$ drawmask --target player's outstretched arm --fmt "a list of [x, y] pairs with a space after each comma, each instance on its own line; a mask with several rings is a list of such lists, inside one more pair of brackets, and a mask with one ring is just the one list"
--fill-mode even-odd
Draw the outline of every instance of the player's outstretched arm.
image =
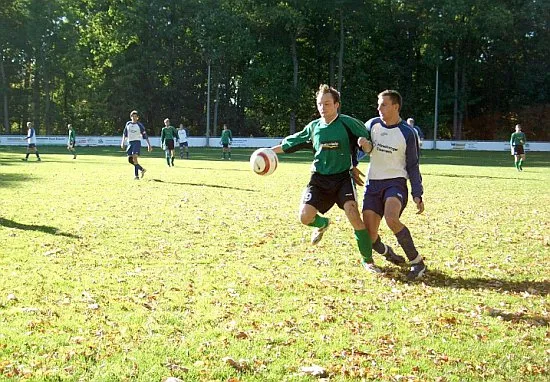
[[278, 146], [274, 146], [270, 148], [277, 154], [283, 154], [284, 152], [282, 148], [282, 145], [276, 145]]

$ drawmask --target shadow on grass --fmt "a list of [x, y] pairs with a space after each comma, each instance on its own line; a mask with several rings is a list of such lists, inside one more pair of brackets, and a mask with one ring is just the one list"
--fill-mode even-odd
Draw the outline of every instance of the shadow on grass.
[[229, 189], [243, 191], [253, 192], [257, 192], [256, 190], [243, 188], [233, 187], [228, 186], [216, 185], [201, 183], [197, 183], [175, 182], [168, 182], [158, 179], [153, 178], [152, 181], [163, 183], [179, 185], [185, 185], [194, 186], [207, 187], [216, 188]]
[[29, 230], [43, 232], [48, 234], [68, 237], [73, 238], [80, 238], [80, 236], [75, 235], [67, 233], [60, 231], [54, 227], [41, 225], [29, 225], [20, 223], [7, 219], [0, 217], [0, 225], [9, 228], [13, 228], [23, 230]]
[[32, 177], [24, 174], [15, 173], [3, 174], [5, 173], [0, 173], [0, 187], [7, 187], [14, 183], [27, 181], [32, 179]]
[[547, 296], [550, 292], [550, 280], [536, 281], [512, 281], [495, 279], [479, 278], [470, 278], [454, 277], [436, 270], [429, 270], [422, 282], [427, 285], [437, 287], [445, 287], [457, 289], [485, 289], [497, 291], [505, 291], [518, 293], [525, 292], [536, 295]]

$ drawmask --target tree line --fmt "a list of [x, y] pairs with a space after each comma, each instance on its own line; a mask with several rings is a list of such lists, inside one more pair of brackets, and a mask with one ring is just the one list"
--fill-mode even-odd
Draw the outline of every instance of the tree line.
[[118, 135], [133, 108], [138, 110], [149, 133], [157, 136], [167, 116], [175, 124], [183, 123], [196, 135], [217, 135], [224, 122], [239, 136], [283, 136], [295, 131], [316, 116], [314, 93], [320, 83], [328, 83], [342, 91], [342, 112], [366, 120], [377, 115], [376, 94], [385, 89], [398, 89], [404, 97], [402, 117], [414, 117], [428, 138], [433, 136], [436, 88], [438, 97], [438, 136], [443, 139], [506, 139], [516, 124], [521, 122], [530, 140], [550, 140], [550, 28], [550, 1], [538, 0], [190, 0], [0, 0], [0, 122], [4, 134], [24, 133], [26, 120], [33, 120], [41, 134], [65, 134], [67, 123], [72, 123], [80, 135]]

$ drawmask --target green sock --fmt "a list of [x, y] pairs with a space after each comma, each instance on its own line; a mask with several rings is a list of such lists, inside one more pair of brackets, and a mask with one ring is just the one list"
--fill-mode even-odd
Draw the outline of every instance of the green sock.
[[358, 247], [362, 257], [364, 261], [369, 263], [373, 262], [372, 253], [372, 242], [369, 234], [366, 228], [362, 230], [355, 230], [354, 232]]
[[523, 161], [521, 158], [518, 163], [518, 167], [520, 167], [521, 169]]
[[518, 165], [519, 167], [519, 162], [517, 161], [515, 161], [514, 164], [516, 169], [520, 169], [519, 168]]
[[311, 223], [307, 225], [309, 226], [318, 228], [322, 228], [325, 227], [328, 223], [328, 218], [324, 217], [322, 217], [318, 214], [316, 214], [314, 221]]

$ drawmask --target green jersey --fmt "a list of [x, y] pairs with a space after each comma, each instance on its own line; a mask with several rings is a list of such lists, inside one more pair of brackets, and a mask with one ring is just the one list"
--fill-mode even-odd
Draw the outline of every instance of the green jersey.
[[363, 123], [356, 119], [346, 115], [340, 114], [335, 120], [327, 125], [322, 118], [312, 121], [301, 131], [287, 137], [282, 142], [282, 147], [283, 151], [292, 151], [292, 149], [305, 144], [310, 140], [313, 146], [314, 158], [312, 165], [312, 172], [318, 173], [324, 175], [329, 175], [341, 173], [350, 170], [353, 164], [352, 157], [352, 153], [359, 137], [364, 137], [370, 140], [370, 135]]
[[524, 145], [526, 141], [525, 134], [522, 132], [515, 132], [511, 134], [510, 145], [513, 146], [517, 146]]
[[69, 130], [68, 135], [68, 142], [70, 143], [74, 143], [75, 141], [76, 136], [75, 131], [76, 130], [73, 129]]
[[164, 145], [165, 140], [174, 140], [178, 139], [178, 133], [176, 129], [172, 126], [167, 126], [162, 128], [161, 135], [161, 143], [163, 143]]
[[231, 130], [227, 129], [228, 130], [222, 130], [221, 137], [220, 139], [222, 144], [229, 144], [232, 140], [232, 135]]

